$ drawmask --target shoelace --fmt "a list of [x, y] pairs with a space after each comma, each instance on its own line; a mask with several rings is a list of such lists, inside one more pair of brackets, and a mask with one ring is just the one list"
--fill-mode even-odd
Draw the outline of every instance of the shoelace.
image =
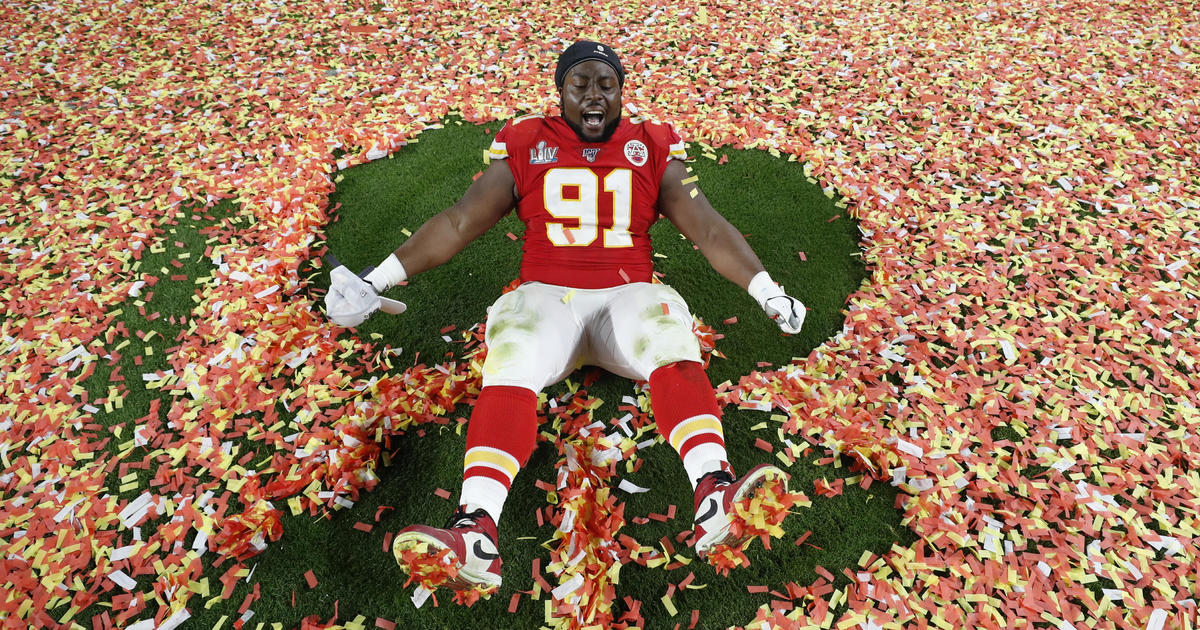
[[487, 515], [486, 511], [481, 508], [469, 513], [460, 506], [450, 518], [447, 523], [446, 529], [463, 528], [469, 528], [475, 526], [477, 520]]
[[703, 475], [698, 481], [698, 485], [704, 482], [705, 479], [712, 478], [716, 485], [730, 485], [734, 483], [735, 479], [730, 473], [724, 470], [717, 470]]

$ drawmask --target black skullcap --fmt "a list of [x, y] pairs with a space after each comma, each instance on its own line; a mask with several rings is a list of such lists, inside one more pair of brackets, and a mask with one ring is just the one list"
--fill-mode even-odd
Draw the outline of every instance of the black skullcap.
[[591, 60], [599, 60], [613, 68], [617, 75], [619, 83], [623, 87], [625, 73], [618, 57], [614, 50], [606, 44], [586, 40], [576, 42], [566, 49], [559, 57], [555, 73], [555, 85], [561, 90], [567, 74], [571, 68], [580, 63]]

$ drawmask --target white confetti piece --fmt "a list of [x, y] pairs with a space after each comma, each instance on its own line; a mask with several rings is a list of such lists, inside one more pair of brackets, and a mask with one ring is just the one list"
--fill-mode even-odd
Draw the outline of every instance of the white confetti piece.
[[118, 514], [119, 519], [125, 527], [132, 527], [141, 521], [148, 511], [153, 501], [152, 495], [148, 492], [144, 493], [132, 501], [122, 510]]
[[901, 439], [897, 439], [896, 444], [898, 450], [918, 458], [923, 457], [924, 453], [923, 449], [916, 445]]
[[174, 630], [181, 625], [191, 617], [190, 612], [185, 608], [181, 608], [174, 613], [157, 628], [157, 630]]
[[107, 575], [108, 578], [119, 586], [127, 590], [134, 590], [137, 586], [137, 582], [122, 571], [116, 570]]
[[411, 600], [415, 607], [419, 609], [425, 604], [432, 592], [432, 591], [427, 590], [420, 586], [417, 586], [414, 591], [411, 597]]
[[578, 573], [566, 582], [553, 589], [552, 594], [554, 598], [560, 601], [564, 601], [567, 596], [574, 593], [583, 583], [584, 579], [583, 575]]
[[264, 298], [278, 291], [281, 288], [277, 285], [273, 285], [254, 294], [254, 298], [260, 299]]
[[130, 545], [122, 547], [113, 550], [110, 555], [110, 560], [114, 561], [120, 561], [131, 557], [140, 545]]
[[618, 486], [618, 488], [628, 493], [641, 493], [648, 492], [650, 488], [644, 488], [636, 485], [626, 479], [622, 479]]

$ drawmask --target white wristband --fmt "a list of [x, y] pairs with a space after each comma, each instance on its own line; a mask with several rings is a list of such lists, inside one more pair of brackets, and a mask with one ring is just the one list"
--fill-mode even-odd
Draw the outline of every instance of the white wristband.
[[767, 300], [773, 297], [784, 295], [784, 291], [771, 279], [768, 273], [764, 270], [755, 275], [749, 284], [747, 288], [748, 293], [764, 308]]
[[403, 282], [407, 279], [407, 274], [402, 264], [393, 253], [378, 266], [368, 274], [365, 279], [373, 285], [377, 292], [382, 292], [391, 287]]

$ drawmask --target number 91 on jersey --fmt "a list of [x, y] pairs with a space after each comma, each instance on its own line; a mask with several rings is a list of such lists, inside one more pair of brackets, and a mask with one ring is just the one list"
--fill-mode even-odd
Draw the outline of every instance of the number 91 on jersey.
[[546, 172], [544, 179], [543, 197], [546, 210], [553, 218], [577, 222], [577, 227], [571, 227], [563, 223], [546, 222], [547, 239], [555, 246], [568, 247], [587, 247], [596, 240], [600, 232], [600, 193], [612, 194], [612, 225], [603, 229], [603, 246], [607, 248], [624, 248], [634, 246], [629, 230], [632, 211], [632, 170], [619, 168], [612, 170], [602, 180], [589, 168], [555, 168]]

